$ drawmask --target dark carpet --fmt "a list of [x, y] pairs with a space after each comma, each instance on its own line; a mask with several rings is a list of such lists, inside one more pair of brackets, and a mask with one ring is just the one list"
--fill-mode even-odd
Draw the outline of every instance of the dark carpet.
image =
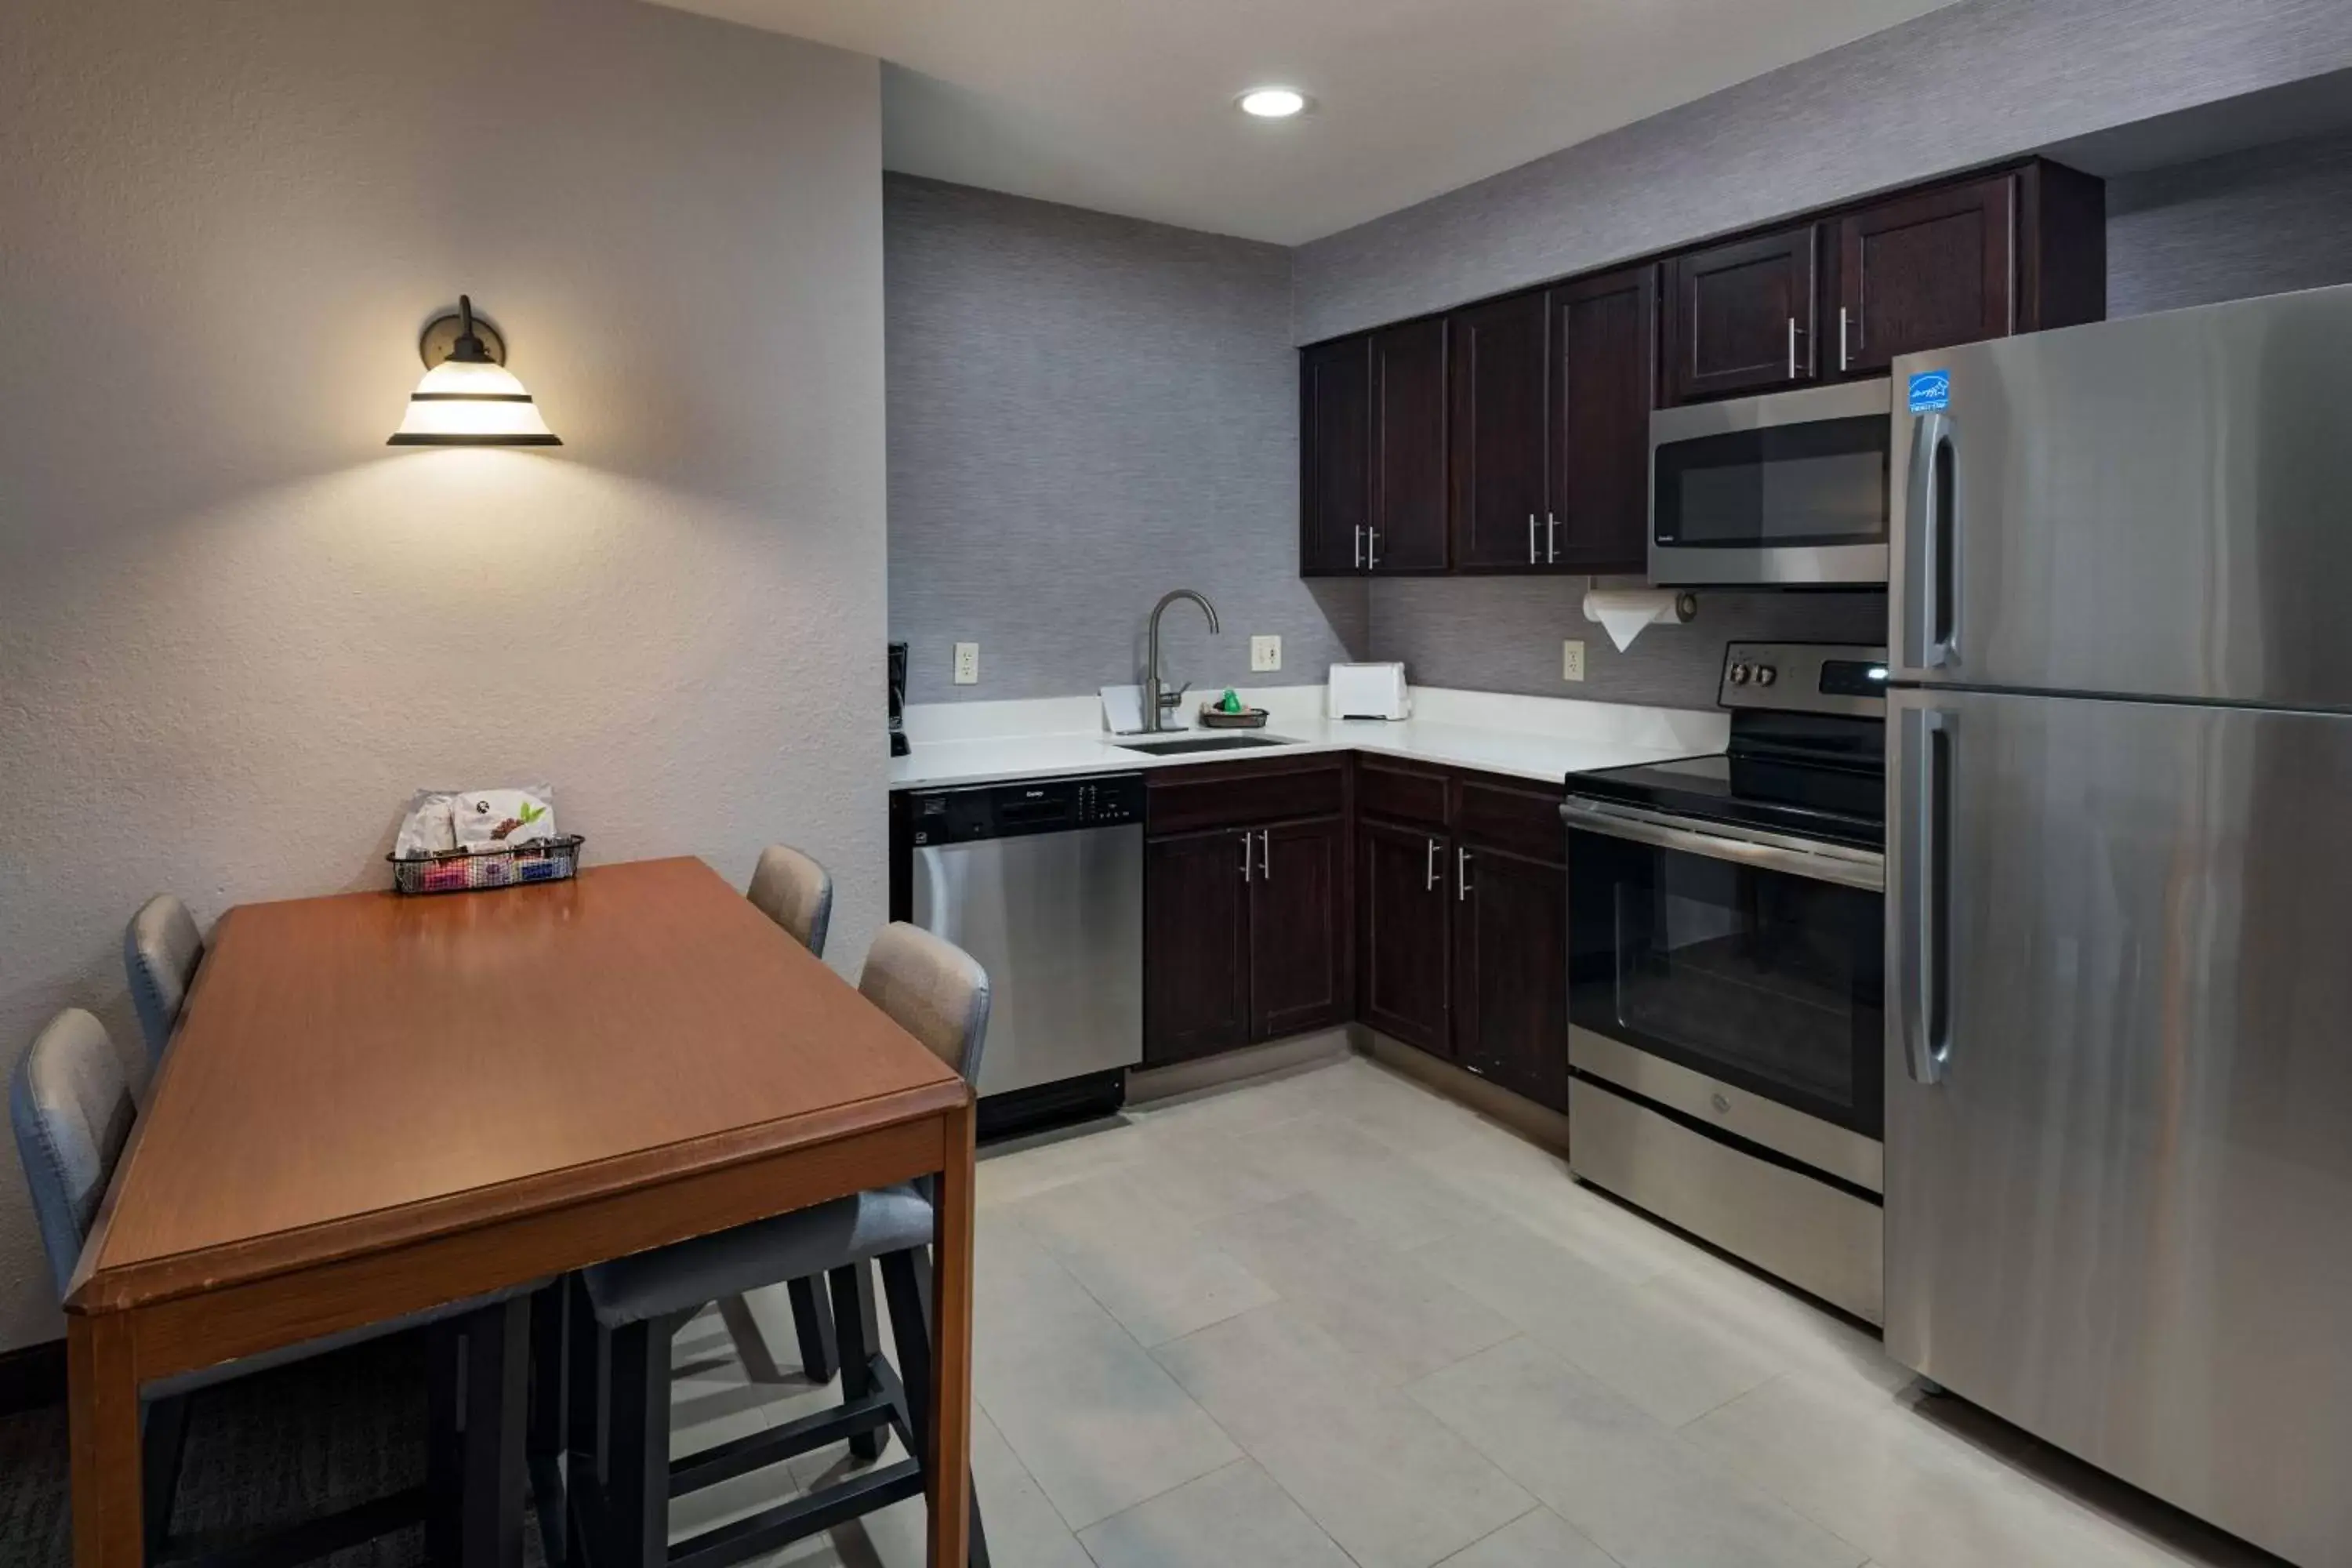
[[[248, 1378], [196, 1394], [192, 1409], [185, 1463], [173, 1516], [175, 1548], [215, 1548], [422, 1482], [426, 1414], [424, 1347], [420, 1338], [402, 1335]], [[11, 1568], [70, 1568], [68, 1417], [62, 1406], [0, 1417], [0, 1563]], [[335, 1568], [416, 1568], [425, 1561], [420, 1526], [320, 1559]], [[535, 1528], [526, 1524], [525, 1568], [542, 1568]]]

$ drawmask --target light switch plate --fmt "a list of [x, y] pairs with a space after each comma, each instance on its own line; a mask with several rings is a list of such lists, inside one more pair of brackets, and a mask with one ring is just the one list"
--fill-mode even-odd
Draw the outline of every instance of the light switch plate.
[[1562, 658], [1561, 674], [1563, 681], [1579, 682], [1585, 680], [1585, 645], [1580, 639], [1564, 639], [1562, 646]]
[[953, 683], [959, 685], [978, 684], [980, 678], [980, 646], [975, 642], [958, 642], [954, 646]]
[[1278, 636], [1255, 635], [1250, 638], [1251, 668], [1253, 672], [1278, 671], [1281, 668], [1281, 639]]

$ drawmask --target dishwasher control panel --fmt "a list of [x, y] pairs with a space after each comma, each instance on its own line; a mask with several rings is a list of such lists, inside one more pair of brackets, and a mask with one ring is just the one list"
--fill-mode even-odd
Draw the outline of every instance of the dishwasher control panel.
[[908, 802], [908, 832], [912, 845], [929, 846], [1141, 823], [1144, 807], [1143, 780], [1139, 773], [1010, 783], [947, 790], [915, 792]]

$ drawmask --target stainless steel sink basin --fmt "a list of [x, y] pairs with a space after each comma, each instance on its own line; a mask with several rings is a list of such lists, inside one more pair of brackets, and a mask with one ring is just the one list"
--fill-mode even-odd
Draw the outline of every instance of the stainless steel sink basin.
[[1294, 743], [1280, 738], [1254, 733], [1237, 733], [1217, 734], [1185, 734], [1160, 740], [1113, 741], [1118, 747], [1157, 755], [1165, 755], [1278, 746]]

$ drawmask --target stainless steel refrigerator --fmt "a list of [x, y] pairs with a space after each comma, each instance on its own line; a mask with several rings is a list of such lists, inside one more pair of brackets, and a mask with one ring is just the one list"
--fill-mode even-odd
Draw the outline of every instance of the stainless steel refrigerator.
[[2309, 1568], [2352, 1564], [2352, 289], [2333, 289], [2139, 318], [1916, 356], [1895, 364], [1889, 801], [1885, 1331], [1890, 1353], [1931, 1379], [2104, 1468]]

